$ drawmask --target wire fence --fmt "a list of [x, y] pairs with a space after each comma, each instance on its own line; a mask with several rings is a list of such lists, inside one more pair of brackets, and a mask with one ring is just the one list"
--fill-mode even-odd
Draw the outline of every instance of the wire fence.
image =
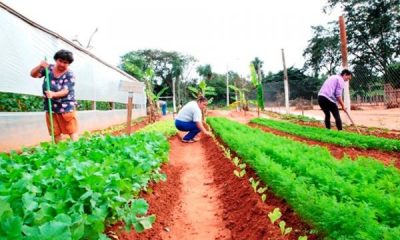
[[263, 84], [264, 93], [264, 97], [266, 105], [264, 106], [269, 107], [280, 107], [285, 105], [284, 92], [284, 84], [283, 80], [280, 82], [271, 82]]
[[390, 108], [400, 107], [400, 64], [394, 64], [389, 67], [384, 74], [379, 75], [371, 73], [371, 71], [365, 68], [355, 68], [353, 78], [350, 82], [350, 91], [352, 103], [356, 105], [383, 105]]
[[[353, 68], [350, 62], [350, 69], [353, 73], [353, 77], [350, 81], [350, 96], [352, 109], [356, 109], [365, 106], [383, 106], [387, 108], [396, 108], [400, 107], [400, 62], [388, 66], [384, 73], [376, 73], [367, 67], [369, 66], [357, 65]], [[312, 77], [307, 75], [303, 72], [299, 74], [302, 70], [288, 69], [289, 94], [289, 102], [291, 107], [295, 106], [302, 109], [312, 108], [313, 105], [318, 105], [316, 100], [320, 88], [328, 76]], [[263, 84], [265, 105], [268, 107], [285, 107], [285, 96], [283, 76], [282, 72], [276, 74], [273, 81], [266, 80]]]
[[[353, 77], [350, 81], [350, 90], [351, 104], [353, 108], [365, 106], [384, 106], [387, 108], [395, 108], [400, 107], [400, 71], [389, 70], [386, 74], [379, 76], [360, 71], [354, 70]], [[309, 108], [313, 105], [318, 104], [316, 101], [319, 89], [314, 86], [305, 86], [301, 84], [301, 80], [291, 80], [290, 75], [289, 76], [289, 102], [291, 107], [296, 106], [296, 107], [305, 109]], [[282, 76], [282, 81], [269, 82], [263, 83], [264, 97], [266, 107], [285, 107], [285, 97], [283, 77]], [[323, 78], [319, 79], [320, 86], [327, 79]], [[304, 91], [305, 87], [309, 87], [310, 91]], [[306, 77], [304, 77], [304, 84], [307, 84]]]

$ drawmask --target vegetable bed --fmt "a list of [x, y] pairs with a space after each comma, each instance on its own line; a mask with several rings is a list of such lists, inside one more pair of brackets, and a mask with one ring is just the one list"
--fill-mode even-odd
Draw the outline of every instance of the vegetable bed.
[[348, 147], [356, 147], [366, 149], [378, 149], [386, 151], [400, 151], [400, 142], [399, 140], [376, 137], [377, 136], [368, 136], [355, 133], [351, 132], [341, 131], [334, 131], [326, 129], [314, 127], [310, 127], [298, 125], [293, 123], [261, 118], [254, 118], [251, 122], [272, 128], [284, 132], [300, 136], [319, 141], [324, 142], [335, 144]]
[[247, 163], [255, 170], [260, 178], [273, 189], [276, 194], [284, 198], [302, 218], [309, 222], [325, 235], [327, 239], [396, 239], [400, 234], [400, 196], [399, 192], [400, 174], [398, 170], [392, 167], [386, 167], [380, 163], [368, 158], [360, 158], [353, 162], [347, 158], [342, 161], [335, 160], [325, 148], [309, 146], [295, 141], [269, 134], [223, 118], [207, 118], [208, 122], [218, 136]]
[[157, 181], [166, 177], [160, 173], [160, 165], [168, 159], [169, 146], [166, 137], [160, 133], [148, 132], [139, 133], [129, 136], [86, 136], [75, 142], [62, 142], [57, 145], [43, 144], [37, 148], [24, 149], [22, 153], [0, 154], [0, 236], [4, 239], [107, 239], [103, 232], [106, 225], [111, 224], [119, 220], [123, 220], [127, 229], [134, 227], [138, 232], [151, 227], [155, 220], [155, 216], [145, 216], [148, 206], [145, 200], [135, 198], [147, 185], [152, 180]]

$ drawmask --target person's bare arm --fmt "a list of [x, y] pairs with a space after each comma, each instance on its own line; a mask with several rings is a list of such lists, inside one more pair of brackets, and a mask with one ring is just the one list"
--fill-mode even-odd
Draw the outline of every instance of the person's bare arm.
[[49, 64], [45, 61], [41, 61], [40, 64], [32, 69], [30, 74], [31, 74], [32, 77], [35, 78], [41, 77], [40, 73], [41, 69], [48, 67]]
[[201, 121], [197, 122], [196, 121], [196, 125], [201, 131], [202, 132], [206, 135], [210, 136], [211, 134], [210, 132], [205, 129]]
[[65, 88], [60, 91], [56, 92], [52, 91], [45, 91], [45, 93], [47, 97], [48, 98], [52, 99], [53, 98], [60, 98], [68, 95], [69, 91], [67, 88]]

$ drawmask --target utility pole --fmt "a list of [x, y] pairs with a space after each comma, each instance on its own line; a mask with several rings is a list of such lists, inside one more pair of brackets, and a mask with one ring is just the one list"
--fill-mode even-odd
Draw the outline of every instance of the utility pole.
[[[341, 44], [342, 65], [343, 70], [344, 69], [348, 69], [348, 60], [347, 55], [348, 57], [347, 47], [347, 43], [346, 28], [344, 18], [343, 16], [340, 16], [339, 19], [340, 36]], [[352, 111], [351, 110], [351, 102], [349, 88], [349, 81], [345, 81], [344, 90], [344, 104], [348, 112]]]
[[229, 106], [229, 69], [227, 65], [226, 81], [226, 94], [227, 98], [226, 96], [226, 102], [228, 108]]
[[176, 95], [175, 90], [175, 77], [172, 77], [172, 83], [173, 99], [173, 112], [176, 113], [176, 99], [175, 95], [176, 97], [175, 93]]
[[[261, 69], [261, 65], [259, 61], [258, 66], [258, 71], [257, 71], [259, 83], [261, 86], [262, 92], [262, 96], [264, 96], [263, 91], [262, 80]], [[262, 99], [262, 100], [265, 104], [264, 99]], [[264, 109], [261, 109], [261, 111], [264, 111]], [[259, 113], [258, 114], [259, 116]]]
[[181, 100], [181, 84], [183, 80], [183, 74], [181, 74], [180, 76], [179, 74], [180, 80], [177, 85], [177, 103], [179, 104], [177, 104], [179, 107]]
[[[239, 91], [235, 90], [235, 101], [237, 104], [237, 108], [236, 106], [237, 111], [239, 111], [241, 106], [241, 104], [239, 100], [240, 99], [240, 95], [238, 98], [238, 92]], [[234, 85], [236, 90], [237, 88], [237, 84], [235, 80]], [[241, 76], [240, 77], [241, 79]]]
[[258, 83], [261, 84], [262, 83], [261, 74], [261, 64], [259, 63], [257, 64], [257, 68], [258, 72], [257, 70], [258, 80], [259, 80]]
[[282, 57], [284, 72], [284, 83], [285, 99], [285, 103], [286, 113], [289, 114], [289, 89], [288, 78], [286, 66], [285, 62], [284, 49], [281, 49], [282, 53]]

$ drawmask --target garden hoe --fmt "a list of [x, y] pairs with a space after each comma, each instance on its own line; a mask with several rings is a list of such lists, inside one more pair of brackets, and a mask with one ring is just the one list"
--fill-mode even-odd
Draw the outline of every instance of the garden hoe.
[[[51, 131], [52, 143], [55, 144], [54, 129], [54, 127], [52, 115], [52, 105], [51, 100], [50, 98], [46, 98], [48, 99], [48, 105], [49, 115], [50, 125]], [[47, 66], [45, 69], [45, 79], [46, 83], [47, 91], [50, 91], [50, 83], [49, 70]], [[47, 59], [45, 56], [45, 61], [47, 61]]]
[[359, 129], [355, 124], [350, 115], [346, 110], [345, 112], [350, 120], [352, 124], [356, 129], [359, 134], [361, 134], [360, 130]]

